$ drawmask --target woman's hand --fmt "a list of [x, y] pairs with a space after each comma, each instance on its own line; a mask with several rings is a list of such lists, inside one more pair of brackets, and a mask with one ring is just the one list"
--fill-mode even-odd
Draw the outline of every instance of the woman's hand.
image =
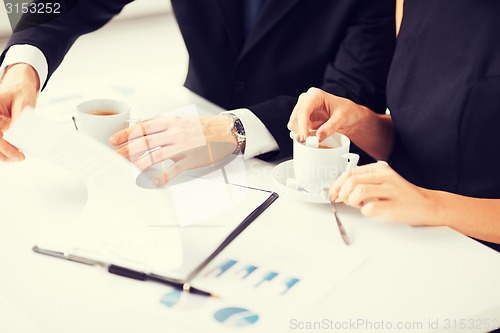
[[305, 93], [301, 94], [289, 120], [288, 127], [291, 131], [298, 134], [298, 140], [302, 142], [307, 138], [310, 130], [317, 130], [316, 135], [321, 142], [333, 133], [338, 132], [350, 137], [352, 131], [356, 126], [362, 116], [363, 109], [367, 109], [355, 103], [348, 99], [332, 95], [316, 88], [311, 88]]
[[316, 135], [320, 142], [336, 132], [346, 135], [351, 141], [375, 159], [384, 160], [388, 158], [391, 152], [394, 138], [394, 129], [390, 115], [376, 114], [366, 107], [359, 105], [348, 99], [333, 95], [316, 88], [310, 88], [307, 93], [302, 94], [299, 98], [298, 102], [293, 111], [288, 124], [288, 128], [293, 132], [297, 133], [297, 141], [304, 142], [308, 135], [310, 130], [317, 130]]
[[237, 140], [231, 132], [232, 122], [231, 118], [225, 114], [216, 116], [163, 116], [144, 121], [124, 130], [115, 133], [110, 139], [111, 144], [118, 147], [116, 151], [121, 155], [133, 162], [139, 169], [144, 170], [153, 165], [168, 160], [172, 160], [174, 164], [152, 179], [156, 186], [163, 185], [183, 171], [209, 165], [218, 162], [231, 155], [237, 147]]
[[408, 182], [398, 174], [385, 162], [377, 162], [347, 171], [335, 181], [330, 190], [330, 198], [342, 201], [347, 205], [360, 208], [363, 215], [373, 217], [382, 220], [400, 222], [416, 226], [431, 225], [437, 225], [439, 220], [437, 203], [434, 197], [435, 192], [418, 187]]
[[24, 155], [16, 148], [3, 139], [3, 134], [17, 118], [26, 106], [35, 106], [39, 88], [40, 85], [38, 75], [34, 69], [29, 65], [25, 64], [16, 64], [7, 67], [6, 72], [0, 83], [0, 161], [10, 162], [15, 161], [20, 161], [24, 159]]

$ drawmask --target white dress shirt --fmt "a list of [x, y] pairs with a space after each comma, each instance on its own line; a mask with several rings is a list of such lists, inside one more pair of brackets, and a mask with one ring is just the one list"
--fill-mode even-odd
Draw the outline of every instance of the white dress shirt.
[[[244, 158], [247, 159], [269, 152], [279, 150], [278, 144], [264, 124], [260, 120], [257, 116], [248, 109], [237, 109], [226, 112], [236, 115], [241, 121], [244, 127], [246, 136], [246, 144]], [[42, 51], [35, 47], [30, 45], [12, 45], [9, 49], [3, 62], [0, 66], [0, 79], [3, 75], [6, 66], [18, 63], [25, 63], [30, 65], [37, 71], [40, 81], [40, 87], [43, 87], [48, 77], [48, 66], [47, 61]]]
[[40, 91], [44, 84], [47, 79], [48, 73], [48, 65], [45, 57], [41, 50], [36, 47], [29, 45], [12, 45], [9, 49], [5, 57], [3, 62], [0, 67], [0, 78], [2, 78], [6, 67], [13, 64], [20, 63], [24, 63], [32, 66], [38, 74], [40, 82]]

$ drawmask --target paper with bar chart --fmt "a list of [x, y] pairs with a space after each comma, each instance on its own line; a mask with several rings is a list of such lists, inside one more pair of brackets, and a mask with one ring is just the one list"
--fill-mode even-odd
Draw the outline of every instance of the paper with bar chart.
[[215, 260], [193, 283], [229, 299], [254, 299], [258, 305], [264, 300], [268, 302], [289, 302], [295, 299], [299, 299], [303, 301], [312, 301], [317, 295], [321, 295], [335, 287], [365, 260], [368, 256], [342, 244], [321, 242], [308, 243], [308, 249], [302, 248], [303, 240], [303, 235], [267, 226], [260, 226], [259, 232], [244, 234]]
[[[284, 328], [293, 314], [301, 313], [315, 304], [326, 294], [332, 291], [355, 269], [363, 263], [367, 255], [337, 242], [327, 243], [319, 241], [312, 244], [307, 241], [308, 249], [303, 248], [303, 235], [267, 226], [260, 226], [240, 236], [237, 242], [232, 244], [201, 273], [200, 277], [193, 280], [193, 285], [220, 294], [220, 299], [208, 298], [187, 294], [174, 290], [165, 293], [160, 299], [165, 315], [190, 327], [202, 331], [233, 332], [237, 329], [254, 332], [277, 331]], [[195, 317], [196, 321], [189, 320]]]

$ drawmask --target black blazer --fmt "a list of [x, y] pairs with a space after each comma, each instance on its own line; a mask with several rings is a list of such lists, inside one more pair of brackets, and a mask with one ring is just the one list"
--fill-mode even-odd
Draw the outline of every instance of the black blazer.
[[[393, 0], [267, 0], [253, 30], [245, 40], [243, 33], [243, 12], [240, 0], [172, 0], [172, 5], [189, 53], [189, 69], [185, 84], [191, 90], [226, 109], [248, 107], [260, 118], [278, 142], [281, 151], [272, 157], [285, 157], [291, 154], [291, 143], [286, 125], [298, 95], [313, 86], [320, 87], [336, 95], [348, 98], [377, 112], [385, 112], [385, 93], [386, 79], [392, 56], [395, 42], [395, 30], [394, 23], [395, 5]], [[37, 46], [47, 56], [50, 75], [58, 67], [73, 42], [81, 35], [97, 29], [107, 22], [131, 0], [66, 0], [66, 14], [49, 18], [32, 15], [24, 17], [7, 45], [28, 43]]]

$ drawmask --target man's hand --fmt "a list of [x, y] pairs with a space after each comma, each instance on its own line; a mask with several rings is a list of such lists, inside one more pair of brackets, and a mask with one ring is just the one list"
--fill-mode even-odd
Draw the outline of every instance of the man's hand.
[[26, 106], [34, 107], [36, 103], [40, 84], [38, 75], [31, 65], [23, 64], [15, 64], [8, 67], [4, 76], [0, 82], [0, 161], [8, 162], [24, 160], [24, 155], [16, 148], [11, 145], [3, 139], [3, 133], [9, 128], [11, 123], [17, 118]]
[[229, 157], [235, 150], [237, 146], [237, 140], [231, 132], [232, 121], [228, 115], [219, 115], [217, 116], [162, 116], [148, 120], [116, 133], [110, 139], [110, 143], [115, 146], [120, 146], [116, 151], [121, 155], [133, 162], [139, 169], [144, 170], [153, 165], [167, 160], [171, 160], [175, 163], [153, 179], [156, 186], [162, 186], [181, 172], [212, 164]]

